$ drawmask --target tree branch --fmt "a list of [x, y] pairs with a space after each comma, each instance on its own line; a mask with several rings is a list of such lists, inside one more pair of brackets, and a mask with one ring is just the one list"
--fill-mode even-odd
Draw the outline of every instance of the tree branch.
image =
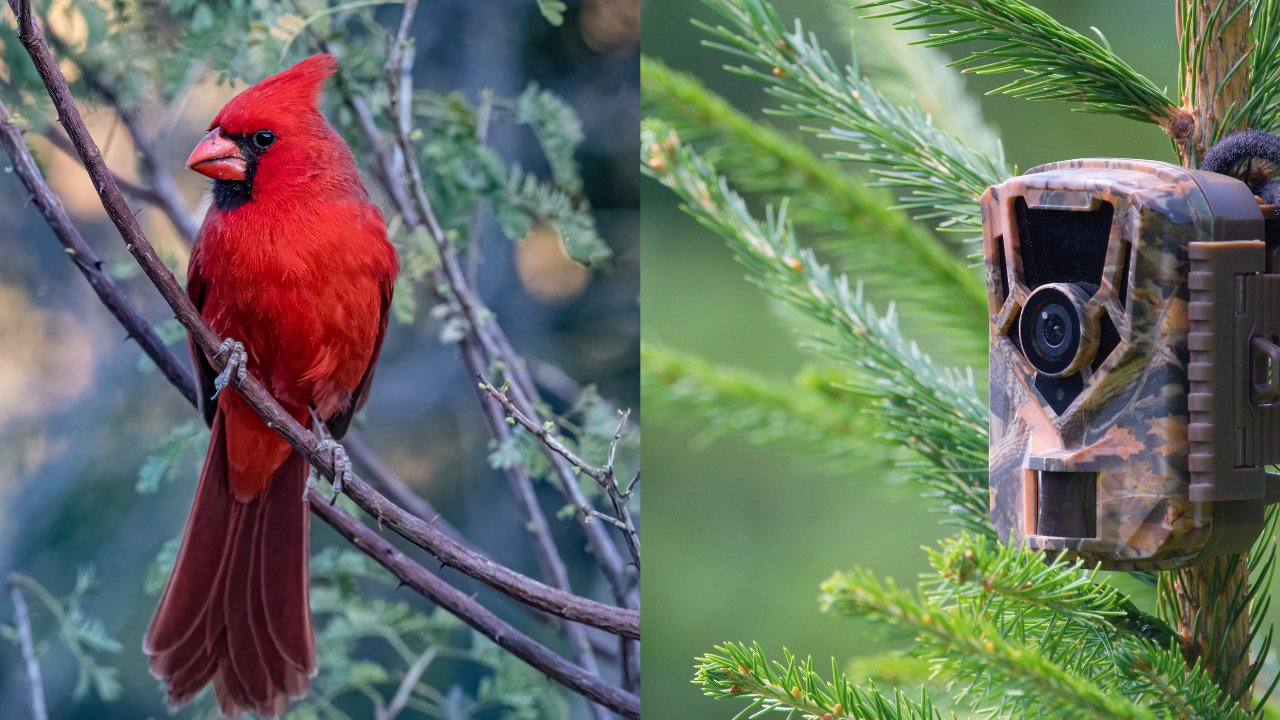
[[613, 505], [616, 516], [606, 516], [588, 503], [577, 506], [584, 517], [602, 519], [621, 530], [626, 541], [635, 567], [639, 569], [640, 560], [639, 539], [624, 498], [616, 483], [613, 467], [618, 444], [625, 429], [631, 411], [625, 411], [611, 442], [606, 463], [603, 467], [597, 467], [585, 461], [548, 430], [548, 423], [540, 424], [523, 413], [507, 395], [505, 389], [498, 389], [482, 375], [478, 375], [479, 385], [486, 395], [499, 403], [508, 417], [536, 437], [540, 443], [565, 460], [577, 470], [595, 480]]
[[[221, 339], [201, 317], [146, 238], [103, 161], [102, 154], [87, 131], [69, 89], [26, 2], [8, 0], [19, 20], [19, 37], [45, 83], [58, 114], [98, 192], [103, 205], [132, 254], [202, 350], [220, 364], [216, 356]], [[495, 563], [451, 538], [426, 521], [413, 517], [371, 488], [362, 478], [351, 473], [345, 491], [365, 510], [447, 564], [522, 602], [558, 616], [592, 625], [624, 636], [639, 638], [639, 614], [633, 610], [616, 608], [552, 588]], [[239, 392], [264, 420], [327, 477], [333, 477], [332, 453], [318, 450], [316, 439], [275, 401], [252, 373], [236, 384]], [[194, 403], [194, 384], [188, 374], [169, 378], [175, 385], [191, 387], [189, 399]], [[162, 357], [168, 352], [161, 344], [152, 357]], [[40, 195], [41, 187], [28, 186], [34, 195]], [[24, 145], [13, 149], [29, 156]], [[121, 318], [129, 329], [136, 321]]]
[[[1221, 137], [1242, 128], [1225, 126], [1232, 118], [1231, 109], [1245, 106], [1249, 95], [1249, 0], [1181, 0], [1176, 4], [1182, 88], [1191, 103], [1194, 125], [1185, 142], [1177, 144], [1183, 165], [1195, 167], [1205, 150]], [[1188, 666], [1198, 663], [1227, 696], [1244, 708], [1249, 708], [1251, 692], [1249, 572], [1248, 556], [1243, 554], [1209, 558], [1205, 563], [1162, 575], [1162, 582], [1172, 586], [1176, 626]]]
[[[434, 235], [439, 229], [426, 194], [420, 168], [409, 139], [412, 123], [412, 102], [414, 54], [412, 28], [419, 0], [406, 0], [399, 27], [386, 61], [384, 69], [394, 115], [395, 135], [417, 204], [418, 216], [427, 219]], [[505, 470], [519, 503], [533, 530], [536, 554], [544, 575], [552, 585], [567, 592], [572, 591], [567, 572], [528, 474], [523, 468], [513, 466]], [[598, 673], [598, 665], [582, 627], [571, 624], [565, 628], [570, 643], [575, 649], [584, 668], [593, 673]], [[468, 365], [483, 364], [483, 360], [468, 338], [459, 345], [463, 358]], [[499, 443], [504, 442], [507, 429], [489, 417], [489, 431]], [[597, 705], [590, 710], [600, 720], [607, 720], [607, 714]]]
[[35, 653], [28, 608], [20, 586], [10, 578], [8, 585], [15, 612], [15, 619], [26, 675], [32, 710], [32, 720], [48, 720], [41, 669]]
[[415, 563], [379, 535], [338, 508], [329, 505], [328, 499], [312, 489], [307, 497], [313, 512], [349, 541], [399, 578], [406, 584], [459, 618], [509, 652], [525, 661], [552, 679], [591, 700], [628, 718], [640, 718], [639, 701], [636, 696], [609, 685], [596, 676], [554, 654], [495, 615], [464, 593]]
[[[512, 349], [503, 332], [479, 300], [433, 212], [409, 138], [411, 130], [406, 115], [411, 87], [405, 78], [405, 64], [413, 65], [402, 51], [404, 41], [399, 35], [386, 65], [388, 85], [392, 102], [393, 135], [415, 194], [412, 200], [396, 179], [401, 176], [383, 145], [383, 138], [367, 106], [358, 98], [347, 94], [347, 100], [367, 138], [381, 167], [378, 174], [407, 227], [426, 229], [440, 258], [440, 264], [427, 272], [432, 285], [445, 302], [458, 309], [468, 324], [468, 334], [489, 358], [501, 363], [515, 383], [512, 394], [525, 414], [537, 415], [531, 396], [536, 389], [522, 360]], [[579, 514], [579, 519], [596, 559], [610, 583], [619, 602], [632, 606], [638, 603], [632, 592], [635, 585], [634, 575], [628, 577], [615, 547], [598, 524], [588, 522]], [[552, 451], [544, 448], [544, 453], [555, 471], [561, 491], [577, 508], [589, 504], [577, 485], [572, 468]], [[472, 374], [482, 369], [469, 368]]]
[[68, 257], [85, 278], [106, 308], [126, 329], [128, 338], [135, 340], [168, 380], [173, 383], [191, 404], [196, 404], [195, 382], [187, 363], [181, 361], [169, 351], [150, 323], [146, 322], [118, 285], [103, 269], [103, 263], [81, 235], [59, 199], [48, 186], [38, 166], [25, 143], [22, 130], [15, 125], [6, 106], [0, 101], [0, 140], [11, 159], [15, 172], [31, 194], [34, 203], [66, 251]]

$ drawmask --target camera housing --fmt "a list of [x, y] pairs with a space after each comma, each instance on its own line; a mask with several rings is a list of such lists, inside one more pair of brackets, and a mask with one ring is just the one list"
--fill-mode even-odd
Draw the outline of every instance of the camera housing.
[[1001, 540], [1056, 553], [1066, 552], [1111, 569], [1141, 570], [1178, 568], [1210, 556], [1247, 550], [1262, 529], [1265, 504], [1280, 497], [1280, 481], [1263, 468], [1280, 460], [1280, 276], [1275, 275], [1280, 226], [1274, 206], [1263, 205], [1240, 179], [1153, 161], [1114, 159], [1085, 159], [1042, 165], [987, 190], [981, 199], [990, 320], [990, 515]]

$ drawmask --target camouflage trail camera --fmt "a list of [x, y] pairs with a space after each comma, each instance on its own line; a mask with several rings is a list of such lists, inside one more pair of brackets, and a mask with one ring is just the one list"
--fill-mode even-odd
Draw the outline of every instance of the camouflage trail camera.
[[1277, 273], [1280, 216], [1238, 179], [1159, 162], [1116, 159], [1087, 159], [1044, 165], [987, 190], [981, 199], [990, 314], [990, 483], [992, 519], [1002, 541], [1055, 552], [1065, 551], [1112, 570], [1172, 569], [1212, 555], [1246, 550], [1261, 530], [1265, 503], [1280, 499], [1280, 479], [1263, 468], [1280, 460], [1280, 279]]

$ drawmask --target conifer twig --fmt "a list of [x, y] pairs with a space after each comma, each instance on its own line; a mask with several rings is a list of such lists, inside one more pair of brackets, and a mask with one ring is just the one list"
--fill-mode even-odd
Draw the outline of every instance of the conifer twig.
[[641, 57], [642, 99], [646, 112], [664, 119], [686, 142], [713, 139], [709, 157], [734, 185], [748, 192], [788, 195], [804, 193], [807, 202], [795, 208], [796, 221], [808, 231], [829, 233], [838, 250], [850, 252], [859, 276], [870, 284], [882, 278], [887, 291], [891, 287], [896, 301], [919, 299], [919, 312], [948, 313], [951, 318], [967, 309], [977, 316], [986, 313], [986, 288], [978, 273], [972, 270], [930, 231], [892, 208], [886, 190], [866, 186], [865, 180], [843, 171], [837, 164], [820, 159], [801, 142], [763, 123], [758, 124], [702, 85], [695, 77], [671, 69], [657, 59]]
[[789, 717], [819, 718], [823, 720], [942, 720], [942, 715], [923, 691], [919, 702], [907, 698], [900, 690], [885, 696], [873, 686], [865, 690], [856, 686], [841, 673], [837, 663], [832, 662], [832, 680], [827, 680], [814, 671], [811, 659], [800, 660], [784, 648], [784, 661], [771, 661], [758, 645], [728, 643], [716, 647], [713, 652], [699, 658], [694, 681], [708, 697], [720, 699], [746, 699], [752, 702], [738, 717], [757, 717], [766, 712], [784, 713]]
[[707, 0], [707, 4], [730, 25], [714, 26], [695, 22], [714, 38], [707, 43], [749, 63], [729, 70], [765, 82], [771, 94], [783, 101], [779, 115], [828, 123], [819, 136], [853, 144], [857, 151], [834, 153], [835, 158], [870, 163], [880, 185], [907, 191], [899, 197], [900, 207], [916, 214], [918, 219], [938, 221], [940, 228], [976, 234], [981, 226], [977, 200], [987, 187], [1013, 174], [1001, 154], [976, 151], [950, 134], [938, 130], [918, 107], [902, 107], [888, 100], [852, 66], [841, 67], [797, 21], [794, 30], [788, 30], [766, 0]]
[[996, 47], [972, 50], [951, 64], [977, 74], [1015, 73], [1017, 78], [994, 91], [1029, 100], [1058, 100], [1076, 103], [1079, 110], [1117, 115], [1167, 126], [1178, 110], [1156, 85], [1113, 53], [1103, 38], [1093, 40], [1067, 27], [1043, 11], [1021, 0], [877, 0], [862, 4], [863, 9], [883, 8], [874, 17], [893, 18], [896, 27], [933, 33], [920, 42], [929, 47], [955, 46], [971, 42], [992, 43]]
[[643, 170], [678, 195], [689, 213], [725, 240], [761, 287], [830, 332], [814, 334], [820, 348], [853, 373], [844, 385], [849, 392], [866, 398], [884, 423], [883, 436], [910, 448], [927, 462], [909, 465], [912, 475], [940, 499], [952, 520], [977, 533], [991, 534], [986, 483], [987, 463], [987, 410], [976, 394], [971, 375], [949, 368], [939, 368], [919, 347], [903, 338], [892, 313], [881, 317], [864, 299], [860, 290], [819, 262], [811, 250], [800, 246], [787, 217], [785, 203], [775, 212], [771, 207], [764, 222], [754, 217], [743, 200], [710, 165], [661, 122], [649, 119], [642, 126]]
[[19, 584], [11, 578], [7, 583], [15, 614], [15, 623], [19, 640], [32, 713], [32, 720], [48, 720], [41, 668], [35, 650], [28, 608]]

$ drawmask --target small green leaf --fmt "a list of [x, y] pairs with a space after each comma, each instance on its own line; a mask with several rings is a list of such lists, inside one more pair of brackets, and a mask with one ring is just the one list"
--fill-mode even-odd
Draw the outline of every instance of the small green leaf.
[[561, 0], [537, 0], [540, 12], [547, 21], [552, 25], [557, 27], [563, 24], [564, 17], [564, 13], [567, 8], [566, 4]]

